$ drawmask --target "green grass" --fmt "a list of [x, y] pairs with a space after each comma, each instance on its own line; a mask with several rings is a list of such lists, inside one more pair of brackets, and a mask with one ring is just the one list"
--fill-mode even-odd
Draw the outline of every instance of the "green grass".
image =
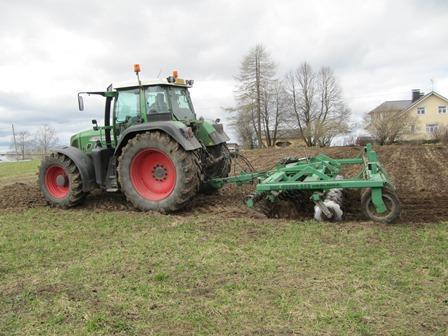
[[32, 161], [14, 162], [6, 162], [0, 163], [0, 186], [16, 182], [29, 182], [36, 179], [36, 174], [41, 160], [30, 160]]
[[446, 335], [448, 322], [448, 222], [421, 226], [402, 225], [386, 226], [347, 223], [339, 224], [269, 220], [222, 219], [209, 216], [185, 217], [119, 212], [99, 213], [82, 210], [70, 211], [42, 208], [16, 212], [0, 212], [0, 335], [57, 335], [72, 334], [123, 335], [254, 334], [267, 335], [314, 334], [337, 335]]

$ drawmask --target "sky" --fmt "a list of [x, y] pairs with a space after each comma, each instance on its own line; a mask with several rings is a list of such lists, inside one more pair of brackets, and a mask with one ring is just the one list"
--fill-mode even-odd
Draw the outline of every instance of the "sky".
[[142, 80], [168, 76], [172, 70], [178, 70], [181, 77], [196, 80], [191, 92], [197, 114], [207, 119], [221, 118], [225, 123], [228, 117], [222, 108], [234, 105], [235, 76], [245, 54], [258, 43], [263, 43], [277, 65], [277, 75], [279, 79], [306, 60], [316, 69], [322, 66], [331, 66], [341, 86], [346, 103], [352, 111], [354, 122], [359, 122], [364, 114], [386, 100], [410, 99], [412, 89], [420, 89], [426, 92], [432, 89], [448, 97], [448, 0], [377, 0], [251, 1], [223, 0], [117, 1], [82, 0], [72, 1], [29, 0], [0, 1], [0, 152], [10, 149], [12, 123], [16, 130], [34, 132], [41, 125], [48, 124], [56, 128], [61, 144], [68, 144], [70, 135], [78, 131], [91, 128], [91, 119], [97, 119], [101, 125], [104, 113], [103, 100], [92, 97], [85, 98], [85, 111], [78, 111], [76, 94], [80, 91], [103, 90], [111, 83], [134, 80], [133, 63], [142, 64]]

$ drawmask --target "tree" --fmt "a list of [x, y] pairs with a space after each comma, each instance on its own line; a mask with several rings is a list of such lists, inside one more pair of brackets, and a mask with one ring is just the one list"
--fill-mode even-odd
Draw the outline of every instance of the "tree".
[[415, 121], [415, 120], [407, 111], [390, 108], [384, 107], [386, 108], [379, 108], [371, 112], [364, 118], [365, 122], [365, 129], [371, 133], [381, 145], [393, 143], [401, 138], [405, 134], [410, 132], [411, 128]]
[[237, 117], [246, 120], [250, 120], [250, 124], [253, 128], [256, 138], [258, 147], [264, 147], [263, 136], [268, 142], [268, 147], [270, 144], [270, 131], [272, 126], [270, 122], [271, 120], [270, 116], [271, 112], [268, 105], [268, 98], [270, 94], [270, 85], [272, 84], [276, 66], [265, 48], [262, 44], [257, 44], [242, 60], [239, 73], [236, 77], [238, 83], [236, 93], [237, 106], [235, 109], [236, 113], [246, 115]]
[[256, 147], [256, 138], [253, 125], [252, 124], [253, 120], [250, 112], [242, 110], [241, 106], [241, 109], [233, 108], [224, 108], [225, 112], [232, 114], [230, 126], [234, 128], [237, 134], [238, 140], [243, 147], [243, 148], [247, 148], [252, 149]]
[[56, 135], [56, 130], [52, 127], [46, 124], [42, 126], [36, 131], [36, 132], [34, 136], [34, 142], [37, 150], [43, 155], [47, 155], [49, 152], [50, 148], [54, 147], [57, 143], [58, 139]]
[[[32, 140], [30, 133], [27, 131], [21, 131], [16, 133], [16, 142], [17, 150], [20, 154], [23, 161], [25, 159], [25, 155], [30, 151], [31, 151], [33, 143]], [[15, 148], [15, 146], [12, 139], [11, 144], [11, 148]]]
[[292, 116], [295, 120], [297, 126], [304, 141], [307, 146], [329, 146], [333, 138], [337, 135], [348, 132], [349, 128], [348, 122], [350, 115], [350, 111], [344, 104], [340, 87], [330, 67], [322, 67], [316, 74], [308, 63], [304, 61], [296, 70], [289, 72], [286, 76], [287, 91], [289, 98], [289, 102]]

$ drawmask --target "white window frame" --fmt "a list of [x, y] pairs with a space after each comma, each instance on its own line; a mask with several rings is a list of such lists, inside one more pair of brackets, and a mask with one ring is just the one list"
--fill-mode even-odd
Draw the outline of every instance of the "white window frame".
[[423, 115], [427, 112], [426, 111], [425, 107], [418, 107], [417, 110], [417, 115]]
[[438, 113], [441, 114], [446, 114], [447, 109], [446, 105], [442, 106], [438, 106]]
[[427, 134], [432, 134], [436, 131], [438, 130], [438, 124], [436, 123], [432, 123], [434, 124], [426, 124], [426, 130]]

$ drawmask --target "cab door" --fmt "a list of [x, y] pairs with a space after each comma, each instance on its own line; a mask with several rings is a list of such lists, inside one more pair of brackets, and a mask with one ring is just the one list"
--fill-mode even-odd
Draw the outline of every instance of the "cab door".
[[115, 143], [117, 143], [117, 140], [122, 132], [127, 128], [136, 124], [142, 123], [140, 97], [140, 88], [133, 88], [135, 89], [119, 90], [118, 94], [114, 101], [113, 118], [114, 131], [114, 135]]

